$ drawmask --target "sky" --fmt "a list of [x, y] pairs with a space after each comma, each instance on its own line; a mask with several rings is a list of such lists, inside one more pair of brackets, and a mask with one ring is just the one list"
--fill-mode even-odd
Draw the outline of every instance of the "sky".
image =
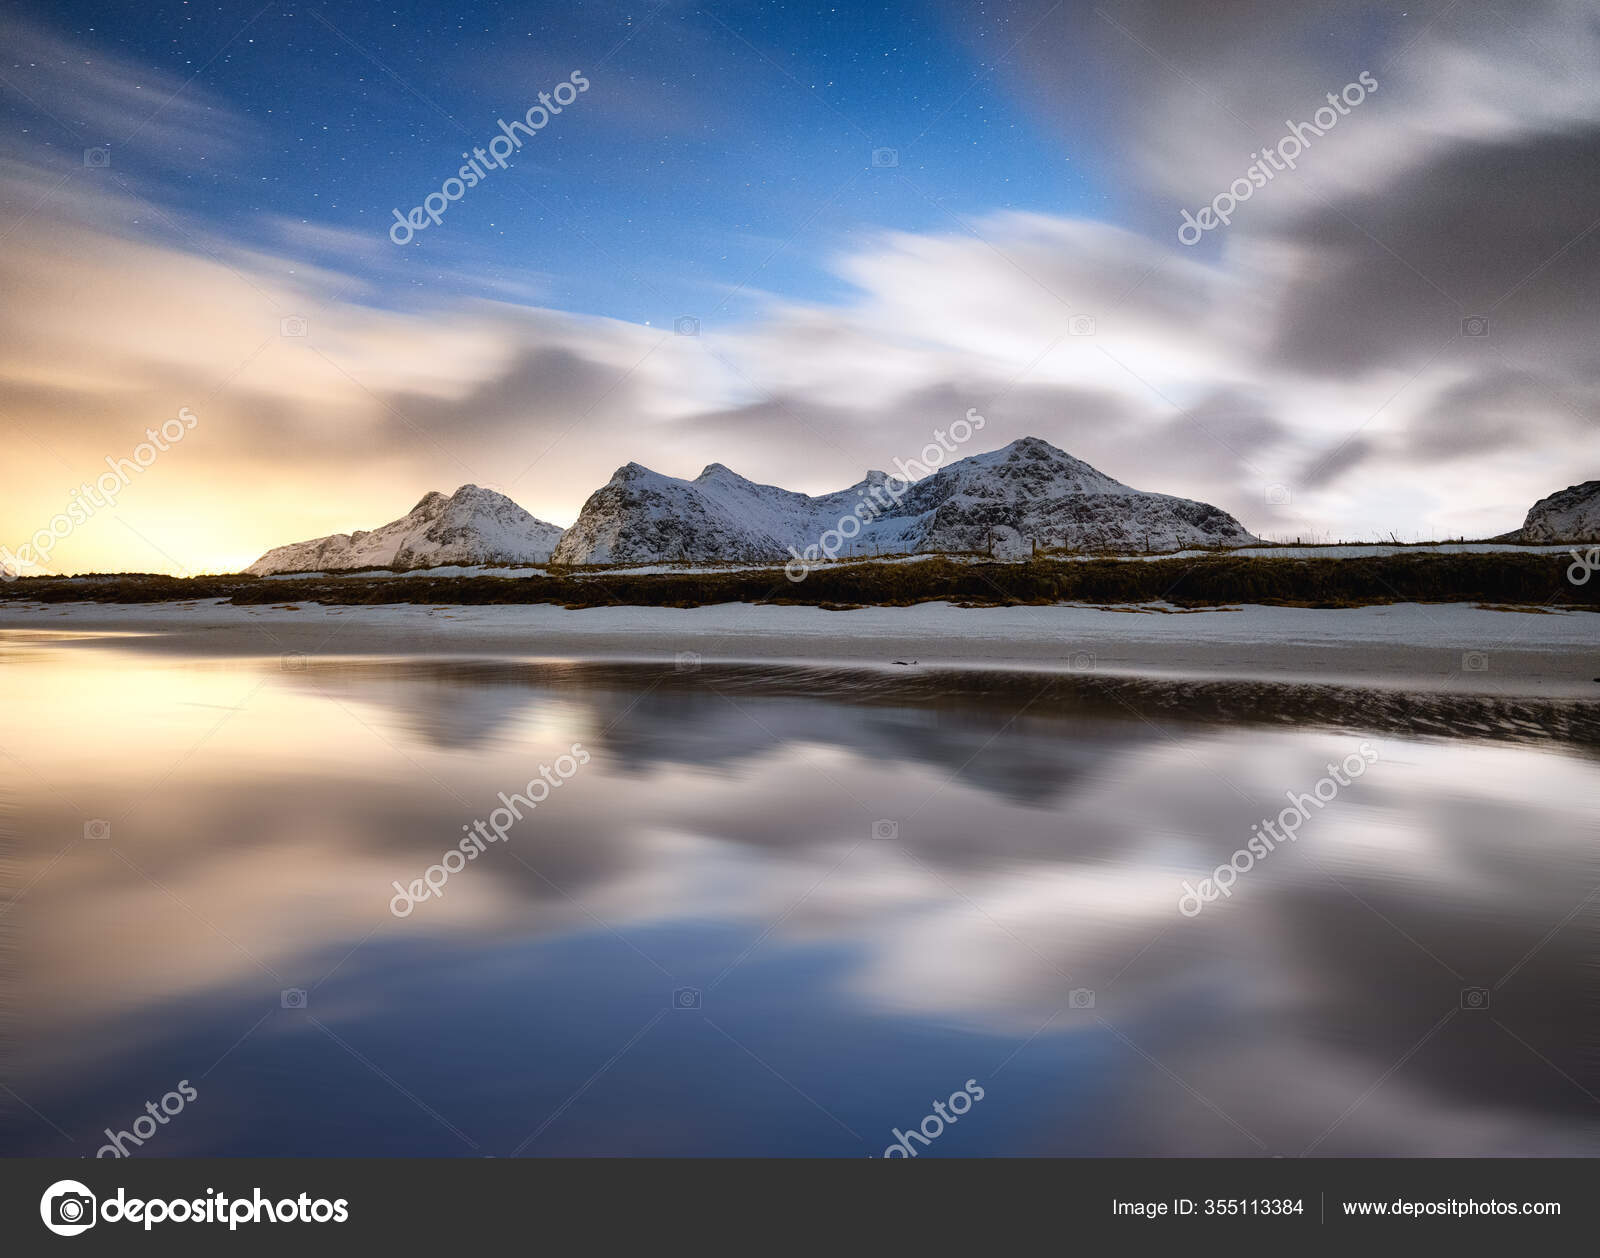
[[762, 482], [822, 493], [914, 455], [971, 407], [985, 415], [985, 446], [1038, 435], [1132, 486], [1214, 502], [1268, 538], [1484, 537], [1515, 528], [1535, 499], [1599, 474], [1600, 10], [1572, 0], [1407, 3], [1133, 0], [818, 4], [712, 3], [98, 3], [21, 1], [0, 16], [0, 430], [7, 442], [0, 543], [15, 552], [55, 523], [45, 571], [235, 571], [273, 545], [394, 520], [430, 490], [485, 484], [561, 526], [625, 462], [689, 478], [714, 461]]

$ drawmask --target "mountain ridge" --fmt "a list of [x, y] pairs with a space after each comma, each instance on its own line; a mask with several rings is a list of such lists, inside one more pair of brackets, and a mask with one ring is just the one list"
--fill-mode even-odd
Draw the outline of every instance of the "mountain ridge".
[[450, 495], [429, 490], [406, 515], [379, 528], [326, 536], [273, 548], [244, 570], [255, 575], [366, 567], [417, 568], [448, 564], [547, 563], [563, 531], [557, 526], [537, 519], [505, 495], [467, 483]]
[[719, 463], [710, 464], [692, 481], [664, 475], [631, 461], [589, 498], [555, 550], [553, 562], [571, 564], [642, 563], [669, 561], [762, 561], [845, 555], [987, 550], [1012, 557], [1044, 546], [1089, 549], [1177, 549], [1185, 546], [1248, 545], [1258, 540], [1228, 513], [1206, 503], [1133, 489], [1036, 437], [1022, 437], [1001, 448], [959, 459], [911, 483], [876, 470], [846, 489], [815, 496], [747, 480]]
[[1590, 480], [1562, 489], [1539, 500], [1529, 509], [1522, 527], [1504, 536], [1509, 540], [1535, 543], [1542, 542], [1583, 542], [1600, 541], [1600, 480]]

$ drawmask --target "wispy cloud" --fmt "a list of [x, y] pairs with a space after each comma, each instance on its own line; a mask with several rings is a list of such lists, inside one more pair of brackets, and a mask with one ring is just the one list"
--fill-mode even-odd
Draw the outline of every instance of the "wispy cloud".
[[[690, 476], [709, 461], [800, 490], [832, 489], [921, 446], [941, 423], [978, 406], [996, 443], [1036, 433], [1136, 486], [1213, 501], [1265, 534], [1492, 534], [1513, 527], [1532, 500], [1590, 474], [1600, 375], [1590, 345], [1600, 248], [1593, 172], [1600, 169], [1600, 91], [1576, 54], [1594, 35], [1568, 3], [1536, 5], [1502, 57], [1496, 22], [1424, 8], [1408, 30], [1384, 19], [1380, 94], [1346, 122], [1307, 178], [1200, 250], [1177, 245], [1174, 205], [1199, 202], [1248, 150], [1229, 128], [1302, 116], [1308, 83], [1339, 87], [1373, 49], [1308, 46], [1272, 5], [1230, 5], [1211, 36], [1169, 4], [1109, 3], [1104, 16], [1061, 10], [1015, 50], [1022, 91], [1044, 64], [1081, 64], [1064, 35], [1093, 32], [1093, 55], [1128, 72], [1116, 118], [1130, 176], [1118, 222], [1017, 210], [947, 217], [939, 229], [834, 235], [821, 259], [844, 294], [831, 302], [763, 294], [752, 276], [757, 314], [686, 337], [655, 325], [550, 309], [549, 278], [496, 260], [481, 242], [445, 242], [427, 277], [373, 232], [266, 209], [221, 223], [197, 217], [154, 167], [221, 158], [248, 164], [250, 125], [196, 83], [88, 51], [38, 27], [10, 22], [11, 58], [0, 70], [10, 106], [36, 122], [0, 161], [0, 424], [33, 472], [0, 504], [0, 531], [19, 540], [50, 517], [61, 492], [150, 422], [190, 405], [206, 423], [117, 514], [195, 566], [234, 565], [289, 537], [374, 525], [429, 490], [471, 481], [504, 487], [538, 515], [564, 523], [624, 460]], [[109, 520], [81, 530], [57, 552], [65, 567], [170, 566]], [[97, 179], [66, 146], [96, 118], [146, 150], [149, 169]], [[1463, 336], [1462, 319], [1483, 314], [1489, 336]], [[306, 336], [282, 335], [284, 318], [304, 318]], [[1541, 70], [1539, 53], [1567, 49]]]

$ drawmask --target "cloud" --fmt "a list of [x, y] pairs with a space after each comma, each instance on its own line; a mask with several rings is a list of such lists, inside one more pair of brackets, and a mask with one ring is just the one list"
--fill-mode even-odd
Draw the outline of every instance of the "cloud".
[[1379, 452], [1375, 442], [1357, 436], [1353, 436], [1326, 451], [1316, 454], [1307, 462], [1297, 478], [1297, 483], [1316, 490], [1333, 483]]
[[1490, 376], [1475, 376], [1440, 393], [1407, 431], [1408, 452], [1420, 460], [1440, 461], [1461, 459], [1525, 446], [1535, 441], [1576, 443], [1590, 437], [1600, 401], [1600, 384], [1552, 379], [1530, 372], [1511, 372]]
[[[1339, 374], [1416, 361], [1445, 347], [1451, 360], [1494, 363], [1494, 357], [1542, 363], [1589, 350], [1600, 307], [1600, 230], [1593, 211], [1600, 202], [1600, 128], [1503, 142], [1464, 144], [1363, 194], [1349, 196], [1293, 225], [1302, 260], [1285, 291], [1276, 348], [1292, 362], [1311, 371]], [[1487, 322], [1487, 337], [1463, 337], [1463, 319], [1482, 316]]]
[[[1424, 528], [1423, 507], [1397, 487], [1425, 460], [1473, 464], [1471, 443], [1445, 449], [1436, 434], [1466, 376], [1459, 367], [1423, 380], [1320, 473], [1313, 462], [1379, 410], [1397, 382], [1380, 370], [1324, 384], [1258, 347], [1252, 325], [1269, 303], [1269, 271], [1246, 256], [1230, 270], [1103, 225], [1007, 214], [977, 221], [978, 235], [879, 237], [839, 262], [858, 290], [844, 306], [777, 305], [747, 325], [687, 338], [634, 324], [469, 297], [403, 311], [355, 301], [363, 284], [333, 268], [195, 233], [183, 245], [113, 235], [93, 213], [22, 224], [0, 262], [0, 283], [26, 299], [1, 313], [0, 387], [13, 437], [58, 471], [8, 500], [5, 528], [21, 540], [61, 508], [61, 491], [140, 439], [144, 427], [188, 405], [203, 417], [196, 438], [152, 472], [149, 495], [127, 494], [117, 513], [150, 547], [107, 522], [76, 534], [56, 552], [64, 568], [147, 567], [238, 567], [274, 543], [385, 522], [426, 491], [470, 481], [502, 487], [536, 514], [565, 524], [619, 464], [633, 459], [682, 476], [718, 460], [753, 478], [813, 492], [838, 488], [921, 448], [934, 431], [975, 407], [987, 417], [986, 445], [1038, 434], [1131, 485], [1211, 501], [1255, 524], [1266, 485], [1293, 484], [1294, 510], [1268, 521], [1301, 532]], [[1497, 513], [1573, 480], [1572, 418], [1504, 429], [1531, 461], [1502, 473]], [[1382, 492], [1320, 498], [1359, 458]], [[1095, 314], [1092, 332], [1072, 333], [1074, 313], [1048, 290], [1070, 287]], [[185, 549], [182, 520], [207, 519], [209, 554]], [[281, 336], [282, 318], [304, 316], [306, 336]], [[1537, 406], [1542, 387], [1530, 374], [1522, 395]], [[1582, 407], [1588, 395], [1568, 389], [1565, 405]], [[1481, 531], [1511, 527], [1494, 514]]]
[[10, 132], [0, 149], [13, 154], [26, 150], [53, 166], [83, 171], [83, 149], [104, 146], [111, 150], [111, 170], [121, 172], [125, 157], [183, 170], [237, 156], [256, 133], [255, 128], [194, 82], [113, 53], [78, 43], [26, 20], [11, 16], [0, 18], [0, 42], [10, 55], [0, 73], [0, 82], [10, 89], [8, 105], [35, 125]]
[[1376, 76], [1380, 90], [1317, 145], [1293, 180], [1277, 180], [1247, 216], [1301, 213], [1341, 188], [1360, 187], [1459, 143], [1541, 132], [1600, 115], [1600, 31], [1585, 0], [1532, 0], [1509, 15], [1489, 6], [1430, 0], [1400, 7], [1377, 0], [1314, 0], [1288, 7], [1269, 0], [1225, 0], [1199, 7], [1182, 0], [1100, 0], [1092, 5], [1055, 5], [1049, 0], [1016, 0], [1001, 5], [982, 27], [963, 20], [960, 0], [950, 0], [951, 28], [965, 30], [980, 59], [994, 66], [1095, 161], [1114, 173], [1119, 217], [1168, 233], [1177, 228], [1177, 207], [1208, 202], [1248, 165], [1250, 151], [1281, 138], [1289, 121], [1301, 121], [1365, 69]]
[[[391, 520], [425, 492], [470, 481], [502, 487], [536, 514], [565, 524], [619, 464], [633, 459], [680, 476], [720, 461], [753, 478], [813, 492], [838, 488], [923, 447], [933, 431], [975, 407], [987, 416], [986, 443], [1038, 434], [1131, 485], [1211, 501], [1251, 524], [1306, 535], [1497, 533], [1515, 525], [1533, 499], [1594, 473], [1584, 460], [1600, 383], [1587, 339], [1599, 313], [1600, 231], [1587, 218], [1600, 196], [1600, 102], [1577, 51], [1593, 46], [1592, 24], [1567, 3], [1536, 6], [1504, 50], [1494, 22], [1423, 5], [1407, 23], [1375, 7], [1366, 47], [1314, 38], [1334, 9], [1229, 2], [1207, 13], [1141, 0], [1093, 12], [1015, 8], [1016, 21], [1045, 19], [1017, 48], [1020, 91], [1052, 63], [1060, 92], [1107, 91], [1098, 138], [1120, 153], [1124, 223], [1015, 211], [963, 216], [956, 231], [873, 231], [836, 242], [829, 263], [845, 294], [832, 302], [767, 299], [754, 316], [698, 336], [540, 307], [544, 283], [463, 246], [446, 268], [452, 287], [417, 303], [388, 250], [342, 227], [273, 215], [207, 226], [149, 185], [95, 178], [37, 143], [0, 160], [0, 206], [10, 212], [0, 266], [0, 424], [44, 473], [7, 498], [0, 527], [19, 541], [61, 508], [62, 492], [182, 405], [202, 414], [202, 428], [116, 514], [58, 548], [64, 567], [207, 565], [237, 567], [274, 543]], [[1200, 249], [1176, 243], [1174, 205], [1206, 199], [1245, 157], [1234, 118], [1273, 129], [1352, 77], [1374, 49], [1383, 87], [1284, 185]], [[18, 36], [42, 69], [32, 109], [69, 99], [136, 118], [145, 93], [180, 86], [125, 60], [107, 64], [31, 27]], [[217, 103], [184, 90], [146, 128], [177, 158], [248, 133]], [[207, 520], [206, 552], [185, 553], [184, 523]], [[1488, 337], [1462, 336], [1463, 316], [1488, 314]], [[1263, 490], [1280, 484], [1292, 497], [1264, 511]], [[304, 318], [305, 337], [281, 335], [284, 318]]]

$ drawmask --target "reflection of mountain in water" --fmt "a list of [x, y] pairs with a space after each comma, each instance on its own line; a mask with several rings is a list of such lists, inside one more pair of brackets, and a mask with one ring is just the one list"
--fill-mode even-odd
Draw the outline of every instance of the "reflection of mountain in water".
[[901, 763], [925, 766], [996, 797], [1018, 804], [1043, 805], [1071, 788], [1073, 781], [1104, 772], [1104, 763], [1161, 735], [1138, 722], [1086, 718], [1074, 723], [1080, 736], [1092, 726], [1093, 738], [1063, 738], [1059, 719], [1020, 720], [1010, 705], [941, 704], [927, 707], [888, 705], [849, 707], [823, 699], [765, 698], [722, 691], [709, 677], [700, 691], [657, 689], [636, 700], [624, 692], [598, 691], [590, 698], [608, 750], [630, 770], [647, 770], [668, 764], [721, 768], [799, 744], [814, 744], [885, 766]]
[[1114, 719], [1101, 703], [1096, 710], [1031, 714], [1028, 692], [967, 693], [924, 680], [905, 684], [879, 676], [828, 670], [783, 671], [709, 668], [684, 675], [654, 666], [555, 666], [532, 664], [356, 661], [313, 664], [303, 675], [305, 688], [344, 704], [371, 704], [429, 746], [453, 750], [490, 746], [527, 713], [555, 696], [590, 709], [591, 746], [607, 752], [627, 770], [642, 772], [669, 765], [722, 769], [801, 743], [831, 747], [878, 762], [926, 765], [1012, 803], [1043, 805], [1078, 778], [1102, 771], [1105, 760], [1169, 735], [1147, 722]]
[[[427, 745], [456, 750], [490, 745], [544, 699], [558, 698], [590, 707], [594, 720], [592, 741], [639, 770], [663, 764], [726, 765], [786, 744], [812, 742], [948, 769], [974, 785], [1010, 800], [1043, 803], [1066, 781], [1117, 749], [1143, 745], [1182, 728], [1250, 725], [1365, 730], [1376, 733], [1600, 746], [1600, 702], [1520, 699], [1261, 682], [1175, 680], [1099, 675], [755, 665], [709, 665], [683, 672], [648, 663], [542, 663], [405, 661], [313, 661], [302, 676], [305, 687], [343, 702], [377, 706]], [[1003, 734], [1008, 757], [978, 754]]]
[[423, 665], [334, 662], [315, 664], [292, 676], [303, 690], [351, 707], [375, 707], [417, 741], [442, 750], [463, 750], [488, 746], [500, 741], [507, 730], [539, 705], [542, 697], [536, 685], [528, 681], [481, 679], [437, 664]]

